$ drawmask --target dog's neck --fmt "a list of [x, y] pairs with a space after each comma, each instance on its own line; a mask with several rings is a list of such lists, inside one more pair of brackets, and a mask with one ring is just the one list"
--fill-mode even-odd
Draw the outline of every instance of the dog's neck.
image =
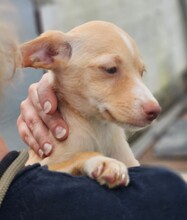
[[[86, 117], [88, 116], [82, 114], [78, 111], [74, 109], [68, 104], [66, 102], [62, 102], [60, 106], [59, 107], [60, 112], [65, 121], [67, 122], [69, 129], [70, 134], [67, 140], [69, 142], [72, 144], [72, 142], [76, 145], [84, 145], [84, 150], [93, 151], [98, 151], [108, 156], [111, 154], [111, 149], [115, 142], [118, 142], [117, 137], [117, 132], [121, 134], [122, 129], [115, 124], [114, 123], [102, 120], [95, 117]], [[125, 141], [125, 134], [123, 134], [123, 138]], [[80, 147], [82, 146], [77, 146]]]

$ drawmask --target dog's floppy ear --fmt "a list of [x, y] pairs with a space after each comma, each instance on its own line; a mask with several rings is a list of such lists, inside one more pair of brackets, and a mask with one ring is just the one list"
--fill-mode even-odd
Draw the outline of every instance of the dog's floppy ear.
[[37, 38], [21, 45], [22, 63], [23, 67], [30, 67], [48, 69], [54, 69], [59, 67], [65, 65], [71, 56], [71, 50], [72, 52], [71, 46], [66, 39], [65, 34], [59, 31], [48, 31], [43, 34]]

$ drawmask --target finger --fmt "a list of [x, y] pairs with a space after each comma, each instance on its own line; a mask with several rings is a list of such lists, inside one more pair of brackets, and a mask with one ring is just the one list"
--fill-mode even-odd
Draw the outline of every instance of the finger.
[[44, 74], [42, 78], [39, 82], [37, 89], [38, 97], [40, 104], [41, 105], [43, 110], [46, 114], [50, 114], [54, 113], [57, 109], [57, 99], [53, 89], [50, 83], [49, 74], [47, 73], [45, 74]]
[[21, 116], [19, 116], [17, 120], [18, 130], [21, 137], [24, 142], [30, 147], [41, 157], [43, 157], [44, 153], [43, 150], [41, 150], [39, 145], [33, 137], [25, 122], [23, 120]]
[[[46, 156], [50, 154], [52, 150], [52, 140], [51, 142], [49, 131], [44, 123], [43, 123], [38, 115], [38, 114], [30, 102], [28, 98], [27, 100], [21, 103], [21, 109], [22, 114], [20, 118], [19, 117], [19, 121], [22, 120], [26, 125], [32, 136], [36, 141], [39, 145], [40, 149], [43, 150], [43, 151], [45, 155]], [[29, 109], [25, 109], [27, 108], [28, 105], [29, 107]]]
[[26, 99], [30, 99], [29, 100], [37, 111], [43, 111], [41, 104], [40, 104], [38, 95], [37, 91], [38, 85], [39, 87], [38, 83], [35, 83], [31, 85], [30, 86], [28, 90], [28, 98]]
[[64, 140], [68, 137], [69, 131], [67, 124], [64, 121], [60, 115], [59, 112], [55, 112], [54, 114], [50, 115], [46, 114], [42, 112], [39, 112], [40, 116], [46, 125], [50, 130], [55, 138], [59, 140]]

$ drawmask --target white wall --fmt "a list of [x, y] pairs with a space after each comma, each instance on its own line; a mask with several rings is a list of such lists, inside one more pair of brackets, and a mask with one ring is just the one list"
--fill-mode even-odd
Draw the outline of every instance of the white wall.
[[147, 74], [145, 74], [145, 81], [148, 86], [153, 92], [157, 92], [162, 88], [166, 86], [170, 81], [175, 79], [184, 70], [187, 65], [184, 31], [184, 22], [182, 19], [180, 6], [178, 0], [114, 0], [51, 0], [52, 4], [42, 4], [41, 8], [44, 30], [53, 29], [60, 29], [65, 32], [78, 25], [91, 20], [104, 20], [113, 22], [125, 30], [136, 40], [147, 67]]

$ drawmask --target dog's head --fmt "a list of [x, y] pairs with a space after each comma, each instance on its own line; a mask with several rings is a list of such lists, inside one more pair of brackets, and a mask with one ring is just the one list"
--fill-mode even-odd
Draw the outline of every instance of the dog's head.
[[34, 40], [24, 44], [21, 47], [23, 58], [23, 66], [28, 67], [42, 68], [51, 70], [54, 75], [54, 85], [61, 98], [77, 111], [81, 114], [87, 117], [93, 117], [100, 118], [114, 122], [123, 126], [127, 126], [135, 128], [140, 128], [148, 125], [157, 117], [160, 112], [160, 106], [153, 96], [143, 83], [141, 78], [145, 70], [145, 67], [135, 43], [129, 35], [116, 26], [110, 23], [97, 21], [87, 23], [76, 28], [65, 34], [59, 31], [50, 31], [46, 32]]

